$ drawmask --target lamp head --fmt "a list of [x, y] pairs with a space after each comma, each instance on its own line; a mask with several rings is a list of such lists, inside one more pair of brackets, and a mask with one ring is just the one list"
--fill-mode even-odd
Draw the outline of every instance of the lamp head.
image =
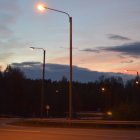
[[32, 50], [36, 49], [34, 47], [30, 47], [31, 51]]
[[38, 10], [42, 12], [45, 10], [46, 10], [46, 6], [43, 4], [38, 4], [37, 7]]

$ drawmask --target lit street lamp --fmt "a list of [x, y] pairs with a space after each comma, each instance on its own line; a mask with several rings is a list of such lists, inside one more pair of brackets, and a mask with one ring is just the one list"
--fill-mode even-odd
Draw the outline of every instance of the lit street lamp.
[[50, 10], [57, 12], [62, 13], [68, 16], [70, 25], [70, 66], [69, 81], [69, 119], [73, 118], [72, 117], [72, 17], [66, 12], [54, 9], [53, 9], [41, 4], [40, 4], [37, 6], [38, 10], [43, 11], [47, 9]]
[[125, 70], [126, 72], [131, 71], [132, 71], [136, 72], [137, 76], [137, 78], [139, 74], [137, 70]]
[[44, 87], [45, 73], [45, 58], [46, 50], [43, 49], [43, 48], [29, 47], [34, 50], [35, 49], [39, 49], [43, 50], [43, 65], [42, 78], [42, 86], [41, 99], [41, 109], [40, 112], [41, 110], [40, 114], [41, 112], [41, 117], [43, 117], [44, 107]]
[[139, 84], [138, 77], [139, 79], [139, 74], [137, 70], [125, 70], [126, 72], [131, 71], [132, 71], [136, 72], [137, 76], [136, 77], [137, 79], [136, 84]]

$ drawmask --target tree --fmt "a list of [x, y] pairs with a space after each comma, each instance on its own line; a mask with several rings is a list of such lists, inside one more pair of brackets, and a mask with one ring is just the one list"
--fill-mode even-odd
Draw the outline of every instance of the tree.
[[4, 86], [3, 105], [5, 112], [3, 113], [9, 112], [7, 113], [12, 114], [19, 115], [23, 110], [23, 103], [22, 105], [23, 101], [24, 91], [25, 76], [23, 72], [21, 72], [21, 70], [17, 68], [12, 68], [9, 64], [5, 70], [3, 75], [4, 79]]

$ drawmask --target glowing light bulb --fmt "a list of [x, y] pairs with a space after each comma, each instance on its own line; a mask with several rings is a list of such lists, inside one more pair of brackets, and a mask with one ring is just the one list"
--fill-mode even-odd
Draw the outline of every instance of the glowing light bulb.
[[44, 5], [43, 4], [39, 4], [38, 3], [37, 8], [39, 11], [44, 11], [46, 9]]

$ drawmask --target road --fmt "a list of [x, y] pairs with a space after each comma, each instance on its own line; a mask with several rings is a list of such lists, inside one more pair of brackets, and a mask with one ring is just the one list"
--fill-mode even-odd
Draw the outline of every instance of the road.
[[[52, 128], [34, 127], [26, 127], [12, 126], [8, 125], [0, 125], [0, 140], [140, 140], [140, 130], [123, 130], [99, 129], [84, 129], [66, 128]], [[2, 122], [1, 120], [0, 123], [2, 123], [3, 124], [4, 120]], [[7, 123], [7, 120], [6, 121]]]

